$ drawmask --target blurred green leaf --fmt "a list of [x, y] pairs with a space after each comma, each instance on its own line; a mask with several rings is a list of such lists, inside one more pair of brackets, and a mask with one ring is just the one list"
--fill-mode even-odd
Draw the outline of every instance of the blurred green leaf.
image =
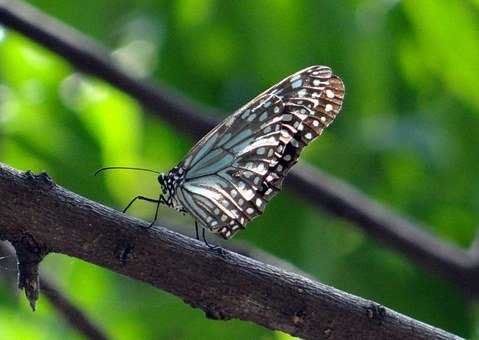
[[478, 12], [466, 1], [429, 0], [425, 1], [406, 0], [402, 2], [405, 10], [413, 25], [416, 42], [415, 46], [416, 54], [415, 58], [423, 60], [422, 65], [427, 67], [442, 80], [442, 86], [451, 91], [462, 100], [470, 105], [479, 112], [479, 95], [477, 91], [478, 81], [476, 74], [479, 67], [479, 29]]

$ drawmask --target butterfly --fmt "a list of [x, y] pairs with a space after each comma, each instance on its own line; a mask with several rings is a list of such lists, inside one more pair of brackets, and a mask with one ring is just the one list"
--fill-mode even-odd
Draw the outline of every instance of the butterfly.
[[[215, 233], [226, 239], [230, 239], [240, 230], [244, 229], [251, 220], [262, 214], [269, 201], [281, 190], [283, 181], [292, 166], [296, 163], [303, 148], [320, 135], [333, 121], [341, 110], [345, 89], [342, 81], [328, 66], [311, 66], [289, 76], [265, 91], [236, 111], [210, 131], [192, 148], [181, 162], [167, 173], [159, 173], [158, 179], [162, 192], [157, 200], [141, 196], [135, 197], [124, 210], [125, 211], [138, 199], [158, 203], [154, 220], [151, 225], [157, 220], [159, 204], [168, 206], [189, 214], [195, 219], [198, 239], [198, 223], [203, 229], [203, 240], [205, 230]], [[125, 167], [108, 167], [100, 170]]]

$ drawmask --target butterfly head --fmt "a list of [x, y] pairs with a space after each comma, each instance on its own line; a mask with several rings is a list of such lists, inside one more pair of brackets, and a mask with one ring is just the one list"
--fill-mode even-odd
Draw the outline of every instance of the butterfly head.
[[167, 193], [167, 175], [164, 173], [160, 173], [158, 177], [158, 181], [161, 187], [162, 192], [165, 194]]
[[164, 202], [167, 206], [171, 206], [172, 189], [168, 174], [162, 173], [160, 173], [158, 177], [158, 181], [161, 187], [161, 190], [163, 194], [163, 198]]
[[163, 173], [159, 174], [158, 179], [158, 183], [159, 181], [163, 194], [164, 200], [168, 206], [179, 207], [178, 203], [175, 199], [175, 194], [178, 186], [182, 183], [184, 179], [183, 175], [184, 173], [184, 169], [177, 166], [167, 173]]

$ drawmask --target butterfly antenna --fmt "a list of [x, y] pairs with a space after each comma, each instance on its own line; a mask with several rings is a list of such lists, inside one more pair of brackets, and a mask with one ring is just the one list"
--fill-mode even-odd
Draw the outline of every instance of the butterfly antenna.
[[94, 174], [95, 176], [100, 173], [106, 170], [118, 170], [116, 169], [125, 170], [134, 170], [141, 171], [150, 172], [158, 174], [162, 174], [160, 172], [153, 170], [144, 168], [130, 167], [117, 166], [114, 166], [110, 167], [104, 167], [97, 170]]

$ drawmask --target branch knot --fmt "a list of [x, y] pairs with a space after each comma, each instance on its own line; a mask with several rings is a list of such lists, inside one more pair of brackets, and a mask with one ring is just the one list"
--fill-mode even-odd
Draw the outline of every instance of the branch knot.
[[28, 180], [44, 188], [50, 188], [54, 186], [54, 182], [52, 178], [45, 172], [42, 172], [38, 174], [34, 174], [31, 170], [27, 170], [24, 174]]
[[19, 241], [11, 242], [16, 251], [18, 272], [18, 288], [23, 289], [32, 309], [35, 310], [36, 301], [38, 300], [40, 287], [39, 278], [39, 264], [46, 254], [46, 251], [43, 251], [41, 246], [36, 242], [32, 235], [25, 233]]

